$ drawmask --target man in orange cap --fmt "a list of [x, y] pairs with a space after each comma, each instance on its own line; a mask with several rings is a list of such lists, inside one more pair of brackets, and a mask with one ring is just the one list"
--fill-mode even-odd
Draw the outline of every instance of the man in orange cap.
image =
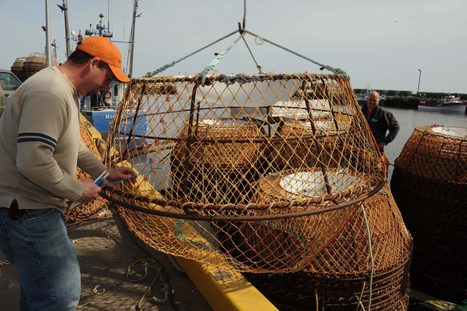
[[86, 96], [100, 89], [108, 89], [110, 82], [115, 79], [126, 84], [131, 81], [121, 69], [121, 65], [122, 61], [120, 53], [117, 47], [110, 41], [103, 37], [97, 36], [93, 36], [79, 42], [76, 49], [70, 56], [67, 62], [59, 68], [61, 69], [74, 85], [80, 94]]
[[80, 295], [80, 271], [74, 246], [68, 237], [63, 212], [74, 202], [88, 202], [97, 196], [101, 188], [90, 179], [81, 181], [76, 178], [77, 165], [94, 178], [107, 171], [109, 180], [131, 179], [137, 176], [131, 168], [108, 168], [90, 152], [80, 138], [79, 111], [79, 95], [87, 95], [100, 89], [107, 89], [113, 79], [126, 83], [130, 81], [121, 69], [121, 56], [116, 46], [106, 38], [95, 36], [82, 40], [63, 66], [45, 68], [28, 79], [18, 88], [8, 104], [0, 121], [0, 161], [3, 167], [0, 177], [0, 249], [15, 266], [21, 285], [20, 310], [76, 310]]

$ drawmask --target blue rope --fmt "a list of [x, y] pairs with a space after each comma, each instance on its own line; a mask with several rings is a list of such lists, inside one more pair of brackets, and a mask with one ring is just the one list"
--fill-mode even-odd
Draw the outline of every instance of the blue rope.
[[225, 56], [233, 47], [243, 36], [243, 34], [241, 34], [231, 45], [227, 47], [227, 49], [217, 54], [215, 58], [211, 61], [211, 63], [207, 66], [198, 74], [198, 78], [201, 78], [201, 85], [204, 85], [206, 77], [207, 74], [216, 67], [219, 63]]
[[215, 44], [237, 33], [237, 30], [234, 31], [220, 38], [205, 46], [204, 46], [197, 50], [175, 61], [173, 61], [155, 70], [156, 71], [148, 72], [145, 77], [149, 77], [154, 76], [164, 71], [169, 68], [173, 67], [176, 64], [198, 53]]

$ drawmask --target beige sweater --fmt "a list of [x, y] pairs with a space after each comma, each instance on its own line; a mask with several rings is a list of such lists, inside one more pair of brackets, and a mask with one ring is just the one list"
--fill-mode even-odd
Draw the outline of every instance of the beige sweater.
[[17, 90], [6, 107], [0, 120], [0, 166], [2, 167], [0, 175], [0, 207], [9, 207], [12, 200], [17, 199], [20, 209], [31, 209], [55, 207], [64, 212], [70, 203], [77, 200], [81, 197], [83, 189], [82, 185], [76, 178], [77, 165], [92, 176], [97, 177], [105, 168], [102, 162], [96, 159], [80, 139], [79, 116], [79, 99], [77, 90], [62, 72], [55, 67], [50, 67], [42, 70], [24, 82]]

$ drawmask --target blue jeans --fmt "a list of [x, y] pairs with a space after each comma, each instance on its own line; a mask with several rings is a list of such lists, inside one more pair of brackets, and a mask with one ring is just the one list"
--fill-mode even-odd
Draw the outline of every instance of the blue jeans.
[[61, 212], [53, 208], [37, 210], [28, 210], [17, 220], [11, 219], [8, 215], [8, 209], [0, 207], [0, 249], [11, 263], [14, 264], [19, 278], [21, 287], [20, 310], [54, 310], [58, 311], [67, 310], [75, 310], [79, 302], [81, 286], [79, 266], [74, 246], [67, 234], [66, 223]]

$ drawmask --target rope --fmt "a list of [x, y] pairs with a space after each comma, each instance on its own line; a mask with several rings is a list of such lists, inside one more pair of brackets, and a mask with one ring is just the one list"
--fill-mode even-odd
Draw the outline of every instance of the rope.
[[197, 75], [202, 79], [202, 85], [204, 85], [206, 75], [217, 65], [240, 39], [241, 38], [244, 42], [260, 74], [263, 74], [261, 67], [254, 56], [250, 47], [244, 38], [245, 33], [249, 34], [255, 37], [255, 42], [260, 45], [259, 43], [261, 40], [261, 44], [265, 41], [272, 45], [284, 50], [290, 53], [308, 61], [320, 67], [321, 70], [325, 69], [333, 73], [347, 75], [342, 69], [329, 66], [313, 60], [301, 54], [283, 46], [265, 38], [257, 35], [245, 29], [246, 25], [246, 0], [244, 0], [244, 8], [242, 24], [238, 23], [238, 29], [189, 54], [175, 61], [173, 61], [151, 72], [149, 72], [144, 76], [151, 77], [156, 75], [184, 60], [229, 37], [236, 33], [237, 31], [240, 33], [240, 37], [235, 40], [235, 42], [222, 52], [217, 54], [215, 59]]
[[259, 72], [259, 74], [263, 74], [261, 66], [257, 61], [252, 52], [252, 51], [244, 37], [242, 36], [243, 41], [245, 44], [250, 54], [250, 55], [252, 58]]
[[[245, 44], [259, 72], [259, 74], [262, 74], [263, 73], [260, 65], [257, 61], [253, 54], [251, 49], [244, 37], [242, 36], [242, 39]], [[244, 0], [244, 4], [243, 21], [241, 27], [239, 22], [239, 31], [242, 35], [244, 32], [246, 27], [246, 14], [247, 10], [246, 5], [246, 0]]]
[[373, 279], [374, 271], [374, 261], [372, 245], [371, 234], [371, 230], [370, 230], [368, 218], [364, 207], [362, 203], [360, 203], [360, 205], [365, 222], [368, 234], [368, 245], [370, 257], [371, 270], [370, 274], [369, 287], [368, 310], [369, 311], [371, 310], [372, 296]]
[[317, 311], [319, 310], [319, 302], [318, 297], [319, 299], [318, 294], [317, 287], [315, 287], [315, 307]]
[[246, 0], [244, 0], [244, 5], [243, 20], [242, 28], [244, 31], [246, 24], [246, 14], [247, 10], [246, 5]]
[[[364, 311], [365, 311], [365, 308], [361, 300], [362, 299], [358, 299], [357, 310], [358, 311], [360, 310], [360, 308]], [[358, 298], [359, 298], [360, 297], [355, 297]]]
[[[86, 299], [92, 297], [96, 295], [101, 295], [105, 293], [106, 291], [106, 289], [102, 287], [102, 289], [100, 289], [102, 285], [101, 284], [97, 284], [91, 291], [91, 292], [80, 297], [80, 300], [81, 302]], [[90, 301], [85, 303], [80, 303], [77, 307], [77, 309], [80, 309], [92, 304], [92, 302]]]
[[290, 53], [308, 61], [320, 67], [321, 70], [325, 69], [336, 74], [340, 74], [347, 75], [346, 72], [339, 68], [334, 68], [330, 66], [323, 64], [322, 64], [292, 50], [267, 39], [247, 30], [244, 30], [244, 32], [249, 34], [256, 38], [261, 38], [261, 40], [270, 44], [286, 51]]
[[[145, 279], [149, 274], [149, 268], [155, 270], [156, 274], [150, 284], [141, 297], [133, 307], [134, 311], [140, 311], [144, 309], [144, 304], [148, 301], [157, 305], [165, 303], [169, 301], [173, 309], [179, 311], [185, 310], [183, 306], [178, 300], [177, 302], [174, 296], [175, 292], [170, 283], [167, 275], [163, 268], [161, 263], [154, 258], [148, 259], [139, 259], [130, 264], [127, 268], [125, 275], [126, 280], [133, 283], [139, 282]], [[155, 286], [158, 282], [162, 285], [162, 289], [160, 291], [162, 294], [160, 298], [154, 295], [150, 295]], [[136, 274], [131, 270], [136, 267], [137, 263], [143, 265], [143, 273], [132, 277], [131, 274]]]
[[202, 47], [195, 51], [175, 61], [173, 61], [155, 70], [156, 71], [148, 72], [145, 77], [149, 77], [154, 76], [164, 71], [169, 68], [173, 67], [176, 64], [198, 53], [215, 44], [237, 33], [237, 30], [234, 31], [218, 39], [207, 45]]
[[356, 311], [359, 311], [360, 307], [361, 307], [363, 311], [365, 311], [365, 310], [364, 306], [362, 302], [362, 298], [364, 293], [364, 290], [366, 285], [366, 281], [364, 281], [363, 284], [360, 294], [360, 296], [356, 296], [358, 302], [357, 306]]
[[[240, 32], [240, 37], [235, 40], [234, 44], [236, 44], [241, 37], [244, 41], [250, 54], [255, 62], [256, 66], [262, 74], [261, 67], [256, 60], [252, 53], [250, 48], [243, 37], [245, 33], [255, 37], [255, 41], [260, 40], [262, 45], [263, 41], [268, 43], [283, 50], [308, 61], [320, 67], [321, 71], [325, 69], [335, 74], [339, 74], [348, 75], [345, 71], [339, 68], [335, 68], [321, 63], [311, 59], [299, 53], [281, 45], [258, 35], [244, 28], [240, 28], [239, 30], [236, 30], [191, 53], [175, 61], [173, 61], [153, 71], [146, 74], [146, 77], [151, 77], [156, 75], [160, 73], [182, 61], [194, 55], [219, 42], [233, 35], [238, 32]], [[216, 55], [218, 56], [198, 75], [201, 77], [205, 76], [210, 70], [212, 70], [232, 47], [232, 44], [224, 51]], [[243, 27], [244, 27], [245, 23], [245, 16], [244, 21]], [[245, 9], [245, 15], [246, 13], [246, 7]]]
[[218, 64], [233, 47], [236, 43], [237, 44], [240, 39], [243, 38], [244, 34], [242, 33], [231, 45], [227, 47], [227, 49], [219, 53], [217, 53], [216, 57], [212, 60], [210, 64], [203, 69], [198, 75], [199, 78], [201, 78], [201, 85], [205, 84], [206, 75], [218, 65]]

